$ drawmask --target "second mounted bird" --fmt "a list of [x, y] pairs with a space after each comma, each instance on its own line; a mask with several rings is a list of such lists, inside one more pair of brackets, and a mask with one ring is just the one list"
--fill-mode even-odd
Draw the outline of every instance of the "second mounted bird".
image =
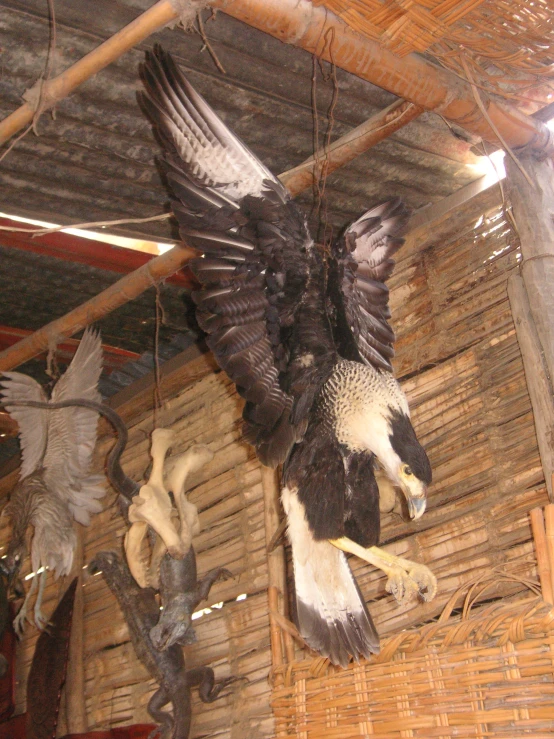
[[[76, 541], [74, 521], [88, 526], [91, 514], [101, 510], [100, 498], [105, 495], [105, 478], [90, 471], [97, 435], [98, 413], [92, 409], [75, 406], [54, 410], [17, 406], [20, 401], [44, 402], [48, 399], [41, 385], [32, 378], [20, 372], [4, 372], [0, 384], [3, 405], [18, 423], [22, 460], [20, 478], [3, 513], [11, 518], [12, 534], [2, 566], [11, 580], [17, 575], [26, 554], [26, 534], [30, 526], [34, 528], [31, 546], [31, 565], [35, 575], [24, 603], [14, 622], [17, 632], [23, 631], [29, 599], [40, 581], [33, 618], [38, 628], [43, 629], [47, 621], [40, 610], [48, 569], [57, 577], [69, 574], [72, 568]], [[101, 338], [93, 329], [87, 329], [67, 370], [55, 384], [50, 397], [50, 402], [61, 402], [76, 398], [97, 402], [102, 400], [97, 387], [103, 363]]]

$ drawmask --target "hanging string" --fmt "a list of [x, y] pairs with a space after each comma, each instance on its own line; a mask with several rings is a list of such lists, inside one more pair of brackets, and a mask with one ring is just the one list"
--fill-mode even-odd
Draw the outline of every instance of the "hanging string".
[[[38, 123], [39, 119], [46, 107], [45, 92], [46, 86], [52, 75], [54, 64], [57, 40], [56, 23], [54, 0], [47, 0], [49, 13], [50, 25], [50, 30], [48, 50], [44, 73], [38, 81], [38, 99], [32, 121], [26, 129], [17, 137], [12, 141], [8, 147], [0, 157], [1, 163], [21, 139], [22, 140], [32, 129], [38, 137]], [[34, 91], [35, 86], [26, 92]], [[55, 117], [54, 109], [51, 114]]]
[[163, 320], [164, 311], [161, 302], [160, 286], [156, 283], [155, 288], [155, 322], [154, 345], [154, 377], [155, 379], [153, 397], [153, 429], [158, 428], [158, 416], [163, 404], [162, 398], [161, 377], [159, 355], [160, 327]]

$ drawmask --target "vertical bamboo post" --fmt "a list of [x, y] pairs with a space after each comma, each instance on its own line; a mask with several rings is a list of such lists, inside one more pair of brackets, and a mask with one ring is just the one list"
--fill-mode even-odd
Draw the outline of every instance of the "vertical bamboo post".
[[543, 598], [546, 602], [553, 604], [553, 593], [551, 581], [550, 562], [545, 527], [545, 523], [542, 509], [538, 507], [530, 511], [531, 526], [534, 539], [537, 558], [537, 564], [541, 586]]
[[[288, 618], [286, 571], [284, 547], [281, 543], [267, 553], [268, 573], [268, 594], [270, 609]], [[280, 483], [278, 471], [262, 466], [261, 471], [264, 500], [264, 518], [267, 547], [272, 540], [273, 536], [279, 525], [279, 511]], [[285, 651], [288, 662], [294, 658], [294, 646], [290, 634], [283, 632], [275, 619], [270, 612], [272, 654], [274, 667], [283, 664]]]
[[543, 350], [530, 304], [530, 294], [525, 282], [521, 275], [513, 273], [508, 280], [508, 294], [513, 318], [524, 367], [526, 382], [532, 407], [541, 462], [544, 472], [549, 499], [554, 502], [553, 474], [554, 466], [554, 449], [552, 443], [554, 431], [554, 405], [552, 391], [552, 384], [545, 361]]
[[[554, 597], [554, 504], [550, 504], [545, 507], [544, 512], [546, 535], [547, 552], [548, 558], [551, 589], [552, 596]], [[554, 599], [548, 602], [554, 603]]]

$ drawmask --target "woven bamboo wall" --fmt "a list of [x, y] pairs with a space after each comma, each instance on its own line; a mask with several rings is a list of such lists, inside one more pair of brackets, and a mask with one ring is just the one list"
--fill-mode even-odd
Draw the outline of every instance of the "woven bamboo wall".
[[[523, 575], [536, 574], [528, 510], [548, 501], [537, 448], [533, 418], [506, 289], [507, 278], [520, 261], [519, 243], [502, 214], [499, 190], [495, 187], [468, 203], [462, 210], [433, 225], [426, 244], [410, 240], [401, 254], [392, 282], [392, 312], [398, 336], [396, 370], [408, 395], [417, 432], [430, 457], [434, 478], [425, 515], [416, 523], [404, 523], [395, 513], [383, 517], [382, 541], [391, 552], [428, 564], [439, 578], [439, 593], [433, 603], [399, 607], [384, 590], [384, 576], [354, 559], [353, 565], [382, 635], [435, 618], [453, 591], [472, 577], [495, 566]], [[508, 595], [513, 589], [499, 583], [496, 595]]]
[[[352, 565], [382, 635], [434, 619], [458, 586], [495, 565], [521, 576], [536, 574], [527, 511], [547, 501], [522, 365], [506, 293], [506, 279], [519, 263], [518, 243], [503, 219], [498, 192], [491, 190], [433, 226], [431, 238], [411, 238], [403, 249], [392, 282], [392, 309], [398, 337], [397, 371], [409, 396], [418, 433], [430, 456], [434, 472], [428, 511], [418, 523], [406, 523], [396, 514], [384, 515], [382, 540], [390, 551], [429, 564], [439, 578], [439, 594], [435, 602], [399, 607], [385, 591], [384, 576], [354, 558]], [[201, 356], [172, 374], [163, 391], [166, 404], [157, 424], [178, 429], [180, 452], [194, 442], [208, 443], [215, 453], [214, 460], [194, 479], [189, 498], [199, 506], [202, 531], [195, 543], [200, 574], [219, 564], [230, 569], [235, 578], [215, 585], [209, 603], [225, 602], [224, 606], [196, 621], [199, 643], [186, 650], [188, 665], [211, 664], [219, 677], [231, 673], [248, 677], [250, 683], [237, 685], [233, 696], [206, 707], [195, 699], [192, 737], [209, 736], [255, 739], [273, 735], [268, 676], [271, 664], [266, 592], [267, 574], [260, 470], [249, 449], [240, 442], [240, 402], [224, 375], [214, 372], [213, 359]], [[85, 582], [86, 700], [90, 730], [148, 720], [145, 706], [154, 686], [133, 653], [119, 608], [99, 575]], [[128, 474], [139, 480], [148, 464], [148, 434], [153, 428], [150, 387], [120, 407], [130, 427], [130, 442], [123, 461]], [[85, 533], [84, 562], [88, 562], [97, 550], [118, 547], [125, 529], [109, 495], [108, 506]], [[25, 682], [37, 635], [29, 628], [21, 645], [18, 661], [17, 711], [25, 710]], [[502, 582], [487, 597], [510, 597], [519, 591], [518, 585]], [[50, 581], [46, 594], [46, 610], [53, 607], [61, 586]], [[6, 495], [14, 481], [14, 473], [0, 482], [0, 495]], [[0, 545], [5, 545], [8, 534], [5, 519], [0, 519]], [[100, 446], [99, 457], [109, 447], [106, 437]]]

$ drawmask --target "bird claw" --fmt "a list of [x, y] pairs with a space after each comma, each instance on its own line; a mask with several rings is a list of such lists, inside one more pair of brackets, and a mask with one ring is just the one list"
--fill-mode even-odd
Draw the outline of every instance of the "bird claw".
[[422, 564], [414, 563], [408, 571], [408, 575], [415, 583], [422, 599], [427, 602], [433, 600], [437, 592], [437, 578], [429, 568]]
[[386, 590], [394, 596], [398, 603], [402, 604], [407, 602], [413, 598], [419, 592], [419, 588], [417, 584], [406, 571], [399, 567], [395, 567], [389, 576], [386, 585]]
[[14, 618], [13, 623], [14, 632], [19, 639], [22, 639], [25, 628], [25, 622], [27, 619], [31, 623], [29, 616], [28, 618], [27, 609], [24, 603]]
[[394, 596], [397, 601], [402, 604], [407, 602], [415, 596], [419, 596], [426, 602], [433, 600], [437, 592], [437, 579], [427, 566], [411, 562], [409, 568], [405, 569], [399, 566], [392, 568], [386, 586], [386, 590]]
[[45, 617], [40, 609], [38, 610], [35, 609], [34, 616], [34, 622], [38, 630], [41, 631], [47, 630], [47, 626], [51, 625], [47, 617]]

